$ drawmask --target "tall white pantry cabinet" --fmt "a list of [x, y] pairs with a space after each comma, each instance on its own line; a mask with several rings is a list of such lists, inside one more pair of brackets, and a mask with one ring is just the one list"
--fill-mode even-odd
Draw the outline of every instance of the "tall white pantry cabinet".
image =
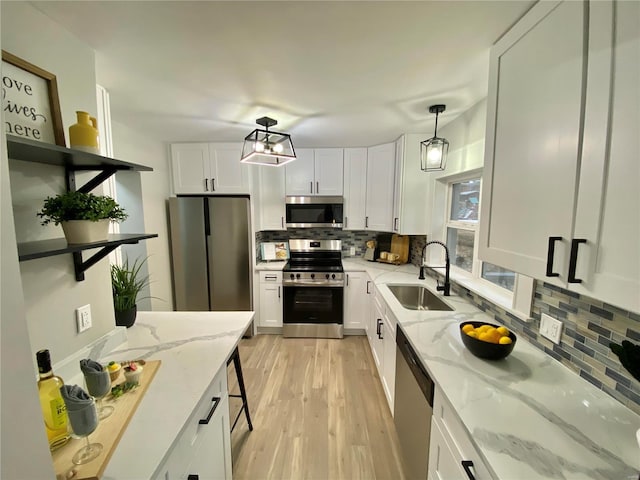
[[556, 1], [539, 3], [494, 46], [491, 55], [480, 240], [481, 259], [635, 312], [640, 312], [640, 197], [638, 185], [640, 178], [640, 108], [640, 2], [590, 2]]

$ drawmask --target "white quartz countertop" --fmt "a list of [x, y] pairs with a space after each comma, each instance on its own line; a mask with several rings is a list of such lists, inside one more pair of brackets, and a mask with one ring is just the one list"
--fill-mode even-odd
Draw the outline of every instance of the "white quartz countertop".
[[256, 264], [256, 270], [261, 271], [282, 271], [287, 262], [285, 261], [264, 261]]
[[520, 334], [511, 356], [499, 361], [488, 361], [473, 356], [463, 345], [459, 332], [459, 323], [470, 320], [497, 324], [496, 320], [455, 294], [442, 298], [456, 310], [452, 312], [411, 311], [401, 306], [387, 286], [395, 283], [424, 285], [435, 292], [435, 279], [418, 280], [418, 268], [412, 265], [394, 266], [350, 258], [342, 260], [345, 271], [366, 271], [374, 280], [375, 284], [428, 371], [454, 408], [482, 457], [498, 479], [510, 480], [588, 479], [611, 480], [636, 480], [640, 471], [640, 456], [635, 438], [640, 422], [638, 415], [529, 343]]
[[127, 330], [127, 341], [111, 351], [93, 352], [101, 361], [134, 359], [161, 360], [161, 365], [125, 431], [105, 471], [103, 479], [125, 480], [130, 479], [142, 480], [151, 478], [169, 450], [197, 404], [221, 367], [226, 366], [226, 362], [253, 318], [254, 312], [139, 312], [135, 325]]

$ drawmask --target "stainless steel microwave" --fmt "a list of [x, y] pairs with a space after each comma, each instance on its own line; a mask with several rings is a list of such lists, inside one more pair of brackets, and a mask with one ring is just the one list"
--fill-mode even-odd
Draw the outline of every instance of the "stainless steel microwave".
[[343, 197], [339, 196], [286, 196], [286, 226], [289, 228], [301, 228], [318, 227], [343, 228]]

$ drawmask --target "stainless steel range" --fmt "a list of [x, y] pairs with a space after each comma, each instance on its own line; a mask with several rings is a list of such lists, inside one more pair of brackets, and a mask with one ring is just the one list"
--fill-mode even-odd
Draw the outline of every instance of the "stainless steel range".
[[284, 305], [283, 310], [283, 337], [339, 338], [343, 338], [344, 275], [341, 259], [341, 240], [308, 240], [296, 239], [289, 240], [290, 258], [283, 270]]

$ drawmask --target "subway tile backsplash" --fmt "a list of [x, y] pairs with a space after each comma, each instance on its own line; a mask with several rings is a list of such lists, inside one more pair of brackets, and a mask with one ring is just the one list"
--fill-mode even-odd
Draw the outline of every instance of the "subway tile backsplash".
[[[466, 298], [497, 321], [511, 329], [532, 344], [632, 410], [640, 414], [640, 383], [621, 364], [617, 356], [610, 350], [609, 343], [614, 342], [619, 344], [625, 339], [637, 344], [640, 340], [640, 316], [592, 298], [572, 292], [541, 281], [536, 281], [532, 314], [533, 322], [525, 323], [505, 310], [463, 287], [453, 282], [453, 290], [459, 295]], [[559, 346], [539, 334], [539, 326], [542, 312], [548, 314], [563, 321], [563, 334]], [[429, 275], [442, 279], [442, 275], [438, 272], [428, 269]]]

